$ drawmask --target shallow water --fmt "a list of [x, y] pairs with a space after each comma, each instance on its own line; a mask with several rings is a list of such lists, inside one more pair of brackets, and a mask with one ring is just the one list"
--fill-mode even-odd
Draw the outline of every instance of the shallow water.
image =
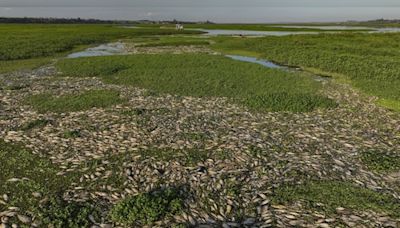
[[244, 56], [234, 55], [227, 55], [225, 56], [235, 60], [246, 62], [255, 63], [264, 66], [268, 68], [288, 69], [288, 67], [283, 66], [275, 64], [275, 63], [265, 60], [261, 60], [256, 58]]
[[371, 31], [365, 31], [368, 33], [379, 33], [396, 32], [400, 32], [400, 28], [395, 27], [391, 28], [392, 27], [384, 28], [365, 27], [359, 26], [293, 26], [289, 25], [287, 26], [277, 26], [275, 27], [292, 28], [312, 28], [326, 30], [373, 30]]
[[[305, 32], [293, 31], [264, 31], [242, 30], [237, 30], [215, 29], [188, 29], [191, 30], [195, 30], [204, 32], [206, 36], [251, 36], [255, 37], [270, 36], [281, 36], [296, 35], [309, 34], [330, 33], [336, 33], [340, 32], [344, 30], [360, 30], [360, 32], [371, 33], [383, 33], [400, 32], [400, 28], [378, 28], [355, 26], [305, 26], [287, 25], [282, 26], [276, 26], [274, 27], [287, 28], [311, 28], [325, 30], [339, 30], [337, 31], [329, 31], [309, 32], [303, 31]], [[133, 26], [125, 26], [122, 28], [140, 28]], [[373, 30], [371, 31], [361, 31], [363, 30]]]
[[125, 47], [123, 43], [117, 42], [118, 43], [103, 44], [99, 46], [91, 48], [89, 48], [83, 51], [79, 52], [73, 53], [67, 56], [67, 58], [71, 58], [88, 57], [101, 56], [105, 56], [121, 54], [125, 53]]
[[284, 25], [280, 26], [276, 26], [274, 27], [285, 28], [299, 28], [312, 29], [331, 30], [372, 30], [370, 29], [374, 30], [376, 28], [357, 26], [315, 26], [309, 25], [311, 26], [292, 25]]
[[222, 30], [216, 29], [218, 30], [204, 29], [197, 29], [206, 33], [205, 35], [212, 36], [224, 35], [231, 36], [241, 36], [239, 35], [248, 36], [285, 36], [290, 35], [309, 34], [318, 34], [318, 32], [301, 32], [281, 31], [261, 31], [241, 30]]
[[[301, 69], [300, 68], [284, 66], [285, 65], [280, 65], [267, 60], [258, 59], [253, 57], [242, 56], [236, 55], [226, 55], [226, 57], [228, 57], [234, 60], [242, 61], [244, 62], [255, 63], [271, 69], [278, 69], [287, 71], [292, 72], [297, 72]], [[307, 72], [303, 72], [305, 73], [311, 77], [316, 81], [320, 82], [324, 82], [330, 80], [330, 77], [326, 77], [314, 74]]]
[[[364, 32], [362, 29], [369, 29], [373, 31], [364, 31], [367, 33], [389, 33], [400, 32], [400, 28], [377, 28], [357, 27], [345, 26], [341, 27], [337, 26], [327, 26], [323, 27], [317, 26], [314, 27], [310, 26], [305, 27], [306, 28], [316, 28], [326, 30], [339, 30], [337, 31], [306, 32], [284, 31], [262, 31], [240, 30], [214, 30], [198, 29], [201, 31], [205, 32], [207, 36], [216, 36], [220, 35], [231, 36], [253, 36], [257, 37], [266, 36], [282, 36], [295, 35], [310, 34], [331, 33], [339, 33], [344, 30], [360, 30], [360, 32]], [[295, 26], [287, 26], [287, 28], [297, 27]], [[300, 28], [302, 26], [296, 26]]]
[[393, 27], [395, 28], [377, 28], [376, 31], [372, 31], [369, 33], [387, 33], [400, 32], [400, 28]]

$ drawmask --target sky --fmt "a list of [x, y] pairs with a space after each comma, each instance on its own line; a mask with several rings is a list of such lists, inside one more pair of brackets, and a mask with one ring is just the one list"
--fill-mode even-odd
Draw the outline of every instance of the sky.
[[266, 22], [317, 22], [380, 19], [378, 18], [393, 19], [400, 18], [400, 0], [285, 0], [0, 0], [0, 17], [53, 17], [110, 19], [137, 20], [143, 19], [152, 20], [168, 20], [203, 21], [208, 20], [227, 23], [232, 22], [255, 22], [259, 23]]

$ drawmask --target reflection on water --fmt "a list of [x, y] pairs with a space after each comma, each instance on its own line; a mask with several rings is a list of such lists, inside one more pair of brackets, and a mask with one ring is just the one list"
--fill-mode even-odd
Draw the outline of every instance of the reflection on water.
[[280, 26], [275, 26], [273, 27], [286, 28], [297, 28], [312, 29], [331, 30], [374, 30], [374, 28], [357, 26], [312, 26], [292, 25], [278, 25]]
[[84, 51], [73, 53], [67, 56], [67, 58], [73, 58], [86, 57], [103, 56], [107, 56], [112, 55], [121, 54], [125, 53], [125, 47], [123, 43], [118, 42], [116, 43], [104, 44], [93, 48], [89, 48]]
[[316, 34], [319, 32], [302, 32], [282, 31], [261, 31], [241, 30], [216, 30], [200, 29], [199, 30], [208, 33], [205, 35], [214, 36], [222, 35], [233, 36], [285, 36], [290, 35], [309, 34]]
[[[275, 27], [290, 28], [312, 28], [326, 30], [339, 30], [337, 31], [330, 31], [310, 32], [288, 31], [260, 31], [242, 30], [238, 30], [206, 29], [197, 29], [206, 33], [205, 35], [212, 36], [224, 35], [227, 36], [257, 36], [255, 37], [264, 36], [285, 36], [290, 35], [313, 34], [318, 34], [322, 32], [325, 33], [339, 33], [344, 30], [361, 30], [358, 32], [375, 33], [383, 33], [400, 32], [400, 28], [370, 28], [366, 27], [344, 26], [277, 26]], [[368, 30], [370, 31], [363, 31]]]
[[[243, 56], [235, 55], [227, 55], [225, 56], [235, 60], [246, 62], [255, 63], [271, 69], [279, 69], [287, 71], [294, 72], [301, 70], [300, 68], [291, 67], [280, 65], [277, 64], [267, 60], [263, 60], [252, 57]], [[321, 82], [325, 82], [331, 79], [330, 77], [323, 76], [314, 74], [307, 72], [304, 71], [303, 73], [311, 77], [316, 81]]]
[[[306, 29], [308, 28], [312, 29], [331, 30], [331, 31], [314, 31], [316, 32], [308, 31], [264, 31], [242, 30], [238, 30], [216, 29], [189, 29], [191, 30], [195, 30], [204, 32], [206, 36], [250, 36], [254, 37], [271, 36], [282, 36], [295, 35], [308, 34], [331, 33], [339, 33], [343, 31], [350, 30], [354, 30], [358, 32], [373, 33], [383, 33], [396, 32], [400, 32], [400, 28], [378, 28], [355, 26], [311, 26], [283, 25], [278, 26], [273, 26], [279, 28], [302, 28]], [[129, 26], [125, 26], [122, 28], [139, 28], [141, 27]], [[333, 30], [339, 30], [337, 31], [332, 31]]]
[[265, 60], [261, 60], [256, 58], [243, 56], [235, 55], [225, 55], [228, 57], [232, 59], [241, 61], [246, 62], [256, 63], [260, 65], [264, 66], [268, 68], [276, 68], [280, 69], [284, 68], [287, 69], [287, 67], [281, 66], [269, 61]]

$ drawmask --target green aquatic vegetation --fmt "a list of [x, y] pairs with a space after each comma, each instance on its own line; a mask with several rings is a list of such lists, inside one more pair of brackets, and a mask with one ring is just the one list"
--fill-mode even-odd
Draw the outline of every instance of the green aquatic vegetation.
[[179, 213], [183, 210], [183, 198], [178, 189], [172, 188], [166, 189], [160, 189], [130, 197], [124, 199], [115, 205], [111, 210], [110, 215], [111, 219], [115, 222], [121, 223], [128, 226], [139, 225], [150, 225], [159, 220], [167, 216], [172, 216]]
[[124, 99], [120, 97], [119, 91], [105, 90], [92, 90], [77, 94], [70, 94], [57, 97], [52, 96], [48, 94], [41, 94], [32, 96], [27, 98], [26, 103], [32, 106], [37, 110], [42, 113], [47, 112], [55, 112], [59, 113], [80, 111], [90, 109], [95, 107], [98, 108], [103, 108], [118, 104], [124, 101]]
[[392, 153], [384, 153], [377, 151], [365, 151], [361, 153], [361, 159], [365, 165], [371, 169], [378, 172], [387, 172], [396, 171], [400, 170], [400, 154]]
[[[107, 83], [137, 86], [161, 93], [168, 93], [186, 96], [209, 97], [227, 97], [241, 104], [249, 104], [258, 103], [250, 107], [262, 112], [276, 109], [290, 111], [292, 106], [299, 106], [291, 101], [306, 103], [311, 101], [316, 103], [307, 105], [308, 109], [305, 108], [301, 111], [311, 111], [315, 108], [324, 107], [334, 107], [333, 102], [328, 99], [324, 99], [319, 94], [320, 84], [309, 77], [301, 74], [292, 73], [274, 69], [268, 69], [256, 64], [239, 62], [222, 56], [214, 56], [203, 54], [184, 54], [180, 55], [164, 54], [157, 55], [140, 55], [66, 59], [58, 63], [58, 68], [62, 71], [64, 76], [81, 77], [100, 77]], [[292, 96], [279, 96], [287, 105], [283, 109], [281, 105], [275, 109], [276, 102], [249, 102], [249, 97], [258, 100], [257, 96], [263, 96], [267, 99], [276, 99], [272, 96], [267, 95], [284, 91]], [[295, 99], [293, 94], [302, 95]], [[307, 94], [314, 94], [312, 100]]]
[[395, 217], [400, 217], [400, 201], [392, 196], [388, 194], [376, 192], [372, 190], [356, 186], [350, 183], [338, 181], [309, 181], [300, 185], [285, 185], [275, 189], [272, 204], [285, 204], [300, 201], [309, 207], [324, 211], [329, 214], [335, 213], [337, 207], [342, 207], [355, 210], [365, 211], [369, 210], [386, 213]]
[[[343, 34], [333, 34], [303, 35], [279, 37], [267, 37], [251, 39], [224, 38], [220, 37], [214, 38], [215, 43], [212, 47], [221, 51], [229, 53], [240, 51], [245, 51], [253, 53], [257, 53], [260, 57], [287, 65], [294, 66], [317, 69], [334, 77], [341, 75], [340, 81], [344, 78], [357, 88], [361, 89], [364, 92], [387, 100], [400, 101], [400, 73], [400, 62], [398, 58], [398, 50], [400, 46], [398, 40], [400, 36], [398, 33], [384, 34], [345, 33]], [[394, 102], [388, 103], [387, 101], [386, 105], [391, 106]]]

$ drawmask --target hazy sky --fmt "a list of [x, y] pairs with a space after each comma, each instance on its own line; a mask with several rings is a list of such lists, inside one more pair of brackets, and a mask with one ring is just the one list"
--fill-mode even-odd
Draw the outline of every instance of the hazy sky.
[[392, 19], [400, 16], [400, 0], [279, 0], [0, 0], [0, 16], [11, 16], [18, 17], [23, 16], [46, 17], [74, 17], [89, 18], [112, 19], [149, 19], [154, 20], [173, 19], [197, 21], [198, 20], [210, 20], [218, 22], [259, 22], [332, 21], [355, 20], [362, 20], [383, 18]]

